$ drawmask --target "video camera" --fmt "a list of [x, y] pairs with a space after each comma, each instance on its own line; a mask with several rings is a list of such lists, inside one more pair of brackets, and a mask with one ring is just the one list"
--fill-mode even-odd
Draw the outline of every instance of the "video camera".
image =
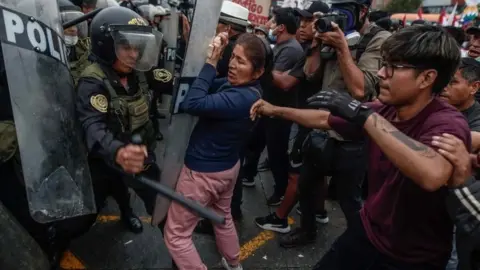
[[340, 28], [343, 32], [347, 26], [348, 18], [345, 14], [339, 13], [327, 13], [329, 14], [325, 14], [317, 16], [317, 19], [315, 23], [315, 30], [319, 33], [324, 33], [333, 31], [332, 22], [336, 23]]

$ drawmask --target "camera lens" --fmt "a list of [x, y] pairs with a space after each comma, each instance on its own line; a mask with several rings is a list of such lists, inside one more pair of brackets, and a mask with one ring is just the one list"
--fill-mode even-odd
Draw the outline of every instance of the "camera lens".
[[327, 32], [332, 31], [331, 21], [332, 22], [329, 18], [320, 18], [315, 22], [316, 31], [320, 33], [324, 33]]

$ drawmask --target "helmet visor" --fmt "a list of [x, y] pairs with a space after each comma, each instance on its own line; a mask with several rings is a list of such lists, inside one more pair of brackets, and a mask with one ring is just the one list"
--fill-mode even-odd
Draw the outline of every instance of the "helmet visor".
[[[70, 35], [76, 35], [80, 38], [83, 38], [88, 37], [88, 24], [86, 20], [82, 22], [75, 25], [70, 28], [66, 29], [65, 28], [66, 32], [73, 33]], [[60, 13], [62, 24], [64, 24], [80, 17], [84, 15], [85, 14], [79, 11], [65, 11]]]
[[104, 8], [115, 6], [119, 6], [119, 4], [114, 0], [97, 0], [96, 3], [95, 9]]
[[160, 50], [163, 34], [153, 29], [147, 32], [139, 31], [112, 31], [112, 37], [114, 42], [115, 52], [118, 60], [125, 64], [127, 66], [135, 70], [142, 71], [147, 71], [149, 70], [158, 64]]

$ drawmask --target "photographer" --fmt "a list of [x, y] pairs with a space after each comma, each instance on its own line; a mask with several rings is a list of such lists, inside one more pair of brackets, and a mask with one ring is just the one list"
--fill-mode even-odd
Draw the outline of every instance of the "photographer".
[[[368, 21], [368, 10], [371, 2], [367, 0], [334, 0], [332, 4], [330, 13], [319, 17], [315, 23], [316, 32], [315, 43], [322, 44], [312, 51], [312, 57], [307, 60], [307, 68], [304, 72], [318, 85], [322, 87], [315, 90], [328, 89], [340, 89], [359, 101], [370, 101], [376, 96], [375, 87], [379, 81], [376, 73], [380, 68], [381, 58], [380, 47], [391, 34]], [[336, 195], [348, 224], [361, 207], [361, 187], [366, 171], [365, 145], [363, 141], [347, 141], [335, 132], [311, 131], [305, 141], [297, 139], [292, 153], [298, 152], [296, 160], [303, 158], [303, 165], [298, 185], [301, 219], [301, 226], [282, 239], [280, 243], [285, 247], [293, 247], [314, 242], [316, 237], [316, 219], [326, 220], [326, 213], [316, 213], [316, 202], [318, 198], [318, 187], [324, 185], [325, 176], [332, 176], [331, 181], [337, 185]]]
[[[312, 80], [311, 76], [308, 76], [311, 66], [318, 67], [319, 54], [315, 53], [318, 45], [313, 44], [314, 33], [314, 14], [325, 14], [329, 12], [328, 5], [320, 1], [312, 3], [303, 10], [296, 9], [295, 14], [301, 18], [300, 27], [298, 31], [299, 36], [305, 51], [302, 59], [296, 63], [292, 69], [284, 72], [276, 71], [272, 73], [274, 80], [278, 87], [285, 89], [289, 89], [296, 86], [301, 90], [298, 94], [298, 100], [297, 105], [301, 108], [305, 108], [307, 98], [311, 96], [318, 91], [318, 86], [321, 82]], [[290, 164], [288, 184], [283, 201], [273, 214], [262, 217], [255, 218], [256, 225], [263, 229], [284, 233], [290, 232], [287, 217], [297, 202], [297, 188], [302, 162], [302, 157], [295, 151], [290, 153]], [[306, 128], [299, 126], [296, 132], [295, 137], [296, 142], [300, 143], [300, 147], [311, 129]], [[319, 201], [319, 212], [317, 215], [317, 221], [323, 223], [328, 223], [328, 218], [324, 212], [324, 196], [317, 201]]]

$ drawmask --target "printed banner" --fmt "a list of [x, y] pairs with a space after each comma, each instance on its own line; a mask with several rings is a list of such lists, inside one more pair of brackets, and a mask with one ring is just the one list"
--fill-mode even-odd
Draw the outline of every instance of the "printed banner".
[[232, 0], [232, 2], [237, 3], [249, 9], [249, 20], [252, 24], [257, 25], [264, 25], [268, 21], [268, 17], [271, 4], [271, 0]]

